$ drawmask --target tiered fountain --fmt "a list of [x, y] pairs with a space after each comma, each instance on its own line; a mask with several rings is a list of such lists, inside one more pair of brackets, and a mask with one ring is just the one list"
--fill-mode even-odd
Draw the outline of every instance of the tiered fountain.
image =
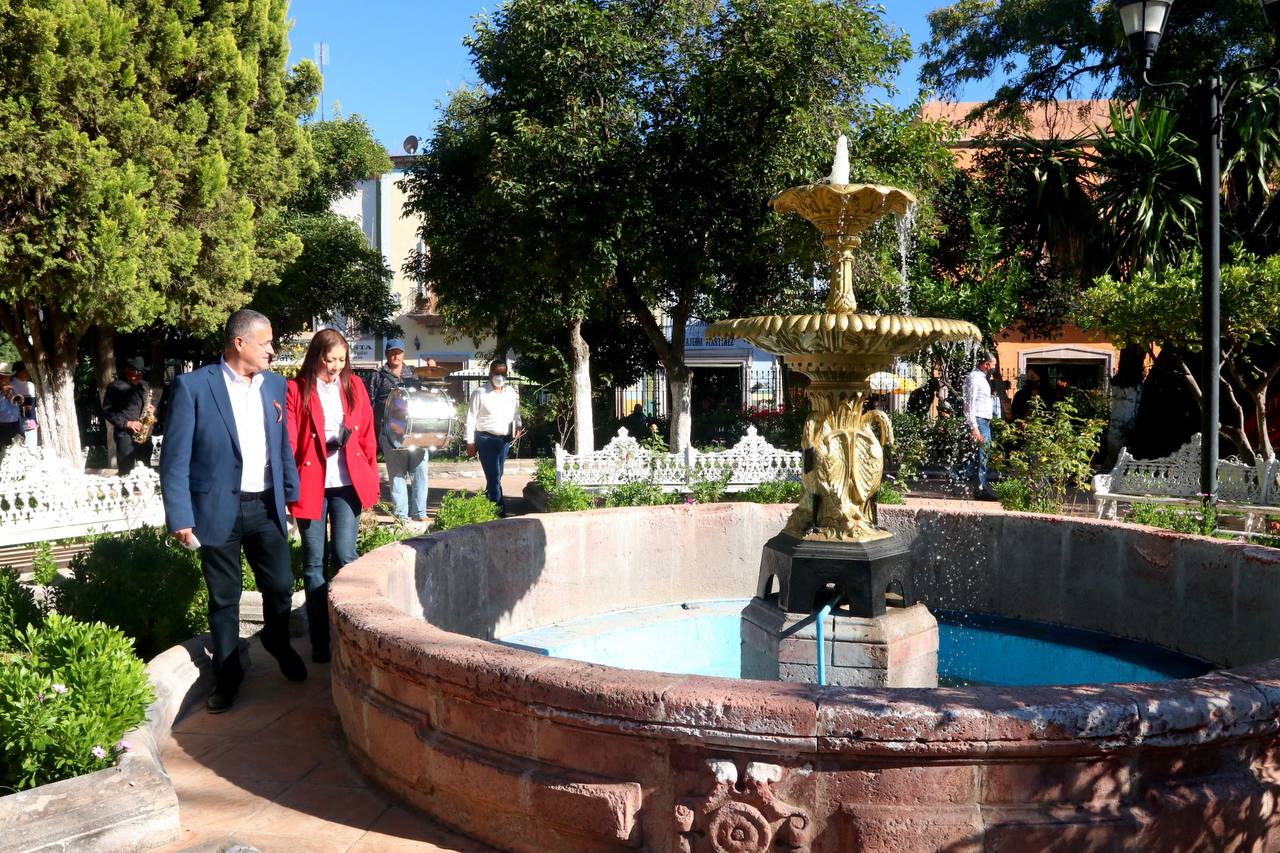
[[979, 339], [978, 328], [961, 320], [858, 314], [851, 265], [863, 231], [886, 214], [904, 215], [917, 201], [911, 194], [893, 187], [849, 183], [847, 141], [841, 134], [831, 175], [826, 181], [786, 189], [771, 200], [775, 211], [798, 213], [821, 230], [831, 254], [831, 283], [825, 313], [726, 320], [710, 326], [710, 336], [743, 338], [783, 359], [789, 368], [810, 378], [806, 393], [811, 407], [800, 442], [804, 455], [803, 494], [784, 531], [769, 541], [763, 555], [757, 596], [743, 613], [743, 676], [826, 682], [823, 634], [833, 637], [831, 683], [853, 686], [936, 686], [937, 678], [938, 625], [923, 605], [914, 602], [911, 564], [906, 546], [876, 524], [876, 499], [884, 469], [884, 445], [893, 443], [892, 427], [886, 413], [867, 408], [871, 374], [892, 369], [897, 358], [937, 343]]

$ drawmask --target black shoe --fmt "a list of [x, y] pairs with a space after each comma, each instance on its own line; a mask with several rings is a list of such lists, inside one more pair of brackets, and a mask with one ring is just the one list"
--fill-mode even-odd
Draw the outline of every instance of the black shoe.
[[223, 688], [216, 688], [206, 700], [206, 707], [209, 714], [220, 714], [230, 710], [234, 702], [237, 692]]
[[286, 646], [276, 657], [282, 673], [289, 681], [300, 682], [305, 681], [307, 677], [307, 670], [305, 664], [300, 656], [292, 647]]
[[329, 663], [331, 659], [331, 653], [328, 645], [321, 646], [315, 645], [312, 651], [312, 661], [319, 664]]

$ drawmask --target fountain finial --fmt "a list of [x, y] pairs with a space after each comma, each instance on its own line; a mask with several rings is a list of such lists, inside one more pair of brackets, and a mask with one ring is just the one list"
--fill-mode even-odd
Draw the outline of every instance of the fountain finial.
[[836, 149], [831, 172], [827, 179], [828, 183], [835, 185], [845, 185], [849, 184], [850, 171], [848, 147], [848, 139], [842, 132], [837, 138]]

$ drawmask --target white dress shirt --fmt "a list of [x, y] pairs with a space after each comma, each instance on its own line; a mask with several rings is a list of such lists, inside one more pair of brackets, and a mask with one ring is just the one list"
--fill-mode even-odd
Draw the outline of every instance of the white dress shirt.
[[476, 431], [500, 435], [513, 434], [521, 428], [518, 391], [509, 383], [501, 390], [494, 389], [490, 382], [486, 382], [475, 389], [471, 394], [465, 422], [465, 440], [467, 444], [474, 443]]
[[269, 474], [265, 414], [262, 397], [262, 388], [265, 378], [261, 372], [248, 379], [236, 374], [223, 359], [221, 363], [222, 373], [230, 400], [241, 454], [242, 470], [240, 487], [242, 492], [263, 492], [271, 481]]
[[[314, 384], [314, 390], [318, 394], [323, 413], [325, 442], [338, 436], [340, 427], [344, 420], [341, 396], [341, 385], [340, 378], [336, 377], [331, 383], [317, 378]], [[352, 485], [346, 460], [342, 449], [327, 455], [325, 489]]]
[[966, 423], [971, 427], [976, 427], [978, 418], [991, 419], [993, 411], [993, 397], [989, 380], [981, 370], [975, 369], [966, 376], [964, 383], [964, 411]]

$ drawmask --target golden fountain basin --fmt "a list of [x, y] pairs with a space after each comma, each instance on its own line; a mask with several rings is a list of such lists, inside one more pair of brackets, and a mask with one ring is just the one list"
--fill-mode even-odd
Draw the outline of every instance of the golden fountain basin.
[[924, 317], [838, 313], [823, 313], [785, 316], [764, 316], [724, 320], [710, 325], [707, 337], [746, 339], [758, 347], [779, 355], [847, 355], [894, 356], [915, 352], [934, 344], [966, 340], [980, 340], [980, 332], [973, 324], [965, 321]]
[[904, 190], [882, 185], [817, 183], [792, 187], [778, 193], [771, 200], [771, 206], [779, 213], [795, 212], [818, 227], [825, 236], [855, 235], [888, 214], [904, 215], [916, 202], [915, 196]]

